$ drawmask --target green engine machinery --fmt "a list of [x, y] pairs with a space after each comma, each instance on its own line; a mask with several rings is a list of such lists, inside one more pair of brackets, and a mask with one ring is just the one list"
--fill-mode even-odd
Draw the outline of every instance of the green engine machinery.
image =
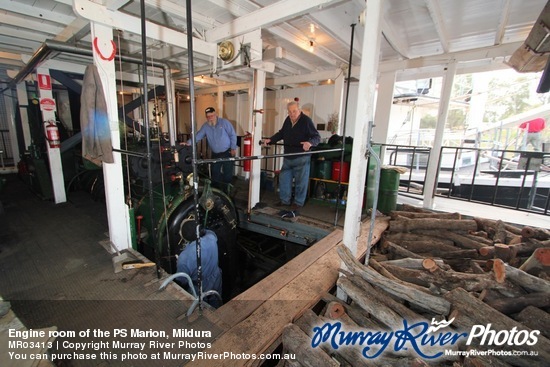
[[[139, 200], [135, 210], [136, 224], [139, 251], [149, 258], [157, 259], [164, 270], [171, 274], [176, 272], [177, 255], [182, 251], [183, 240], [180, 235], [180, 227], [186, 218], [196, 215], [192, 174], [192, 148], [185, 146], [178, 147], [177, 152], [169, 148], [159, 147], [160, 142], [154, 142], [152, 150], [159, 153], [152, 154], [151, 165], [153, 187], [152, 194], [153, 209], [149, 195], [145, 195]], [[238, 214], [232, 200], [222, 191], [212, 187], [208, 179], [200, 179], [198, 193], [199, 221], [203, 226], [215, 232], [218, 238], [219, 265], [222, 270], [222, 297], [224, 301], [230, 300], [238, 271], [237, 236]], [[131, 157], [129, 162], [133, 178], [136, 182], [148, 180], [148, 160], [144, 157]]]

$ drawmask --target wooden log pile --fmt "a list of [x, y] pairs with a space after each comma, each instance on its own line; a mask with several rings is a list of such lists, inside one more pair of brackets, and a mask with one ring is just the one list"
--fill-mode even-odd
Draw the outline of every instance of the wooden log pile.
[[[368, 267], [357, 260], [343, 244], [339, 245], [338, 252], [344, 265], [336, 285], [344, 294], [344, 301], [331, 294], [323, 296], [324, 303], [317, 313], [309, 310], [285, 329], [282, 336], [284, 351], [299, 354], [298, 361], [281, 361], [280, 366], [477, 366], [522, 366], [533, 367], [550, 365], [550, 231], [542, 228], [518, 227], [503, 222], [479, 218], [462, 218], [459, 213], [441, 214], [405, 207], [392, 213], [389, 227], [378, 244], [371, 251]], [[384, 345], [385, 336], [393, 342]], [[446, 321], [441, 327], [435, 328], [440, 321]]]

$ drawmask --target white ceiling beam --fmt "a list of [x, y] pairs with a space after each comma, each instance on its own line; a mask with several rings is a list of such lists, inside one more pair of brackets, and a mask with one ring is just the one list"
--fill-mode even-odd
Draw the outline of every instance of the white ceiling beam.
[[291, 54], [281, 47], [274, 48], [268, 49], [264, 52], [263, 59], [267, 61], [280, 59], [287, 61], [300, 67], [307, 70], [314, 70], [316, 69], [315, 65], [310, 64], [305, 62], [301, 59]]
[[497, 27], [494, 44], [499, 46], [502, 42], [508, 22], [510, 14], [511, 0], [503, 0], [503, 5], [501, 8], [501, 13]]
[[[451, 60], [455, 60], [458, 62], [464, 62], [487, 59], [491, 59], [507, 57], [513, 54], [513, 52], [523, 45], [522, 41], [512, 43], [475, 49], [450, 53], [443, 55], [440, 54], [427, 57], [397, 61], [382, 62], [379, 66], [379, 73], [386, 72], [442, 65]], [[358, 75], [358, 68], [352, 68], [352, 75]]]
[[[304, 50], [304, 51], [309, 52], [308, 49], [310, 46], [309, 41], [305, 36], [301, 37], [294, 34], [281, 27], [277, 27], [275, 28], [269, 28], [268, 31], [276, 36], [283, 38]], [[331, 55], [327, 55], [322, 48], [316, 45], [316, 49], [313, 54], [322, 61], [330, 65], [337, 66], [338, 63], [343, 61], [339, 59], [341, 58], [336, 59]], [[299, 59], [295, 62], [300, 62], [305, 65], [310, 65], [305, 68], [312, 71], [318, 70], [316, 66], [312, 64], [306, 63]]]
[[[30, 20], [28, 17], [24, 17], [8, 13], [9, 14], [2, 14], [2, 24], [11, 26], [15, 27], [19, 27], [28, 28]], [[57, 34], [64, 29], [63, 27], [46, 22], [42, 22], [40, 25], [40, 32], [51, 34]], [[2, 31], [1, 34], [8, 34]]]
[[[355, 22], [357, 30], [360, 12], [357, 13], [357, 17], [346, 24], [343, 20], [336, 17], [328, 11], [312, 13], [307, 16], [314, 23], [326, 33], [336, 40], [345, 45], [350, 44], [351, 34], [351, 24]], [[353, 47], [354, 52], [358, 57], [361, 53], [361, 46], [362, 42], [360, 38], [358, 38], [358, 33], [356, 30], [354, 35], [355, 41]]]
[[274, 25], [310, 12], [316, 9], [338, 3], [344, 0], [303, 0], [299, 1], [293, 0], [282, 0], [275, 3], [244, 15], [233, 21], [221, 25], [213, 29], [206, 31], [206, 39], [211, 42], [216, 42], [243, 34], [259, 28], [264, 28]]
[[449, 40], [448, 33], [446, 29], [444, 20], [442, 12], [439, 4], [439, 0], [425, 0], [430, 16], [433, 22], [441, 44], [443, 52], [445, 53], [449, 52]]
[[42, 43], [41, 41], [35, 41], [33, 38], [32, 40], [26, 39], [15, 39], [12, 37], [5, 36], [0, 34], [0, 44], [4, 45], [3, 46], [9, 45], [18, 50], [26, 49], [30, 49], [34, 51], [35, 49], [39, 47]]
[[250, 82], [248, 83], [236, 83], [228, 84], [221, 86], [209, 88], [201, 88], [198, 92], [197, 94], [209, 94], [221, 92], [235, 91], [242, 90], [246, 90], [251, 88], [251, 84]]
[[340, 69], [336, 69], [332, 70], [327, 70], [309, 74], [305, 75], [298, 75], [286, 77], [274, 78], [266, 79], [266, 87], [276, 86], [281, 85], [289, 85], [294, 84], [307, 83], [315, 81], [320, 81], [330, 79], [334, 79], [343, 71]]
[[112, 10], [117, 10], [119, 9], [131, 1], [132, 0], [106, 0], [105, 3], [107, 9]]
[[[10, 67], [16, 67], [20, 68], [25, 66], [24, 65], [23, 63], [8, 59], [4, 59], [0, 57], [0, 65], [3, 69], [7, 69]], [[15, 76], [17, 73], [16, 71]]]
[[407, 45], [402, 41], [402, 38], [397, 36], [390, 25], [387, 22], [386, 18], [383, 16], [381, 19], [381, 30], [384, 37], [391, 47], [402, 57], [406, 59], [410, 58], [409, 50]]
[[6, 27], [0, 25], [0, 34], [8, 34], [12, 37], [24, 40], [30, 40], [38, 42], [42, 42], [52, 36], [44, 33], [38, 32], [34, 32], [28, 28], [10, 29], [9, 34], [6, 30]]
[[[74, 0], [74, 8], [78, 15], [91, 21], [127, 31], [136, 34], [141, 35], [141, 19], [121, 12], [109, 10], [105, 7], [87, 0]], [[187, 48], [187, 34], [149, 22], [146, 22], [146, 30], [147, 36], [178, 47]], [[194, 51], [200, 53], [217, 57], [217, 45], [214, 43], [209, 43], [194, 37], [193, 42], [193, 47]]]
[[54, 37], [54, 40], [61, 42], [66, 42], [72, 39], [78, 38], [78, 35], [82, 35], [84, 30], [89, 30], [90, 24], [87, 20], [81, 18], [77, 18], [69, 24], [61, 31]]
[[58, 12], [52, 11], [34, 6], [14, 1], [4, 0], [0, 0], [0, 9], [8, 11], [14, 13], [18, 13], [24, 15], [62, 24], [68, 24], [72, 22], [75, 17], [62, 14]]
[[[145, 0], [146, 4], [159, 10], [166, 13], [176, 15], [180, 18], [187, 19], [186, 7], [170, 1], [156, 0]], [[192, 11], [192, 21], [204, 27], [210, 28], [215, 26], [220, 23], [213, 18], [202, 15]], [[183, 0], [182, 3], [186, 3]]]

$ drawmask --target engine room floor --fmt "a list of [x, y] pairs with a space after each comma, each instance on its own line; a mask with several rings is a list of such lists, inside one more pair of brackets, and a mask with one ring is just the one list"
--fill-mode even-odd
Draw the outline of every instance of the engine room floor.
[[[115, 274], [112, 260], [113, 254], [106, 251], [105, 244], [109, 240], [105, 203], [93, 200], [88, 192], [80, 191], [68, 192], [66, 203], [56, 205], [52, 202], [40, 199], [15, 175], [8, 175], [4, 190], [0, 194], [0, 297], [11, 303], [11, 309], [26, 329], [56, 328], [61, 331], [77, 332], [89, 329], [112, 333], [92, 338], [58, 337], [56, 341], [110, 342], [109, 348], [91, 350], [101, 361], [66, 360], [56, 365], [63, 366], [128, 366], [128, 361], [119, 360], [123, 353], [139, 353], [137, 349], [113, 348], [113, 341], [149, 342], [157, 339], [149, 337], [141, 339], [135, 336], [130, 338], [132, 332], [165, 331], [169, 337], [157, 340], [176, 342], [170, 349], [163, 346], [146, 346], [148, 357], [156, 350], [162, 354], [166, 352], [183, 353], [204, 350], [204, 343], [212, 342], [226, 331], [233, 317], [207, 309], [203, 310], [204, 318], [196, 311], [188, 318], [185, 313], [193, 302], [189, 295], [173, 284], [163, 291], [159, 291], [160, 284], [155, 267], [125, 270]], [[246, 284], [236, 289], [238, 293], [245, 291], [252, 280], [258, 281], [306, 248], [300, 245], [283, 245], [276, 254], [281, 260], [263, 251], [263, 268], [256, 266], [254, 273], [248, 274]], [[328, 233], [334, 229], [335, 208], [307, 202], [294, 225], [314, 226]], [[278, 200], [276, 193], [264, 190], [261, 195], [262, 207], [257, 209], [258, 213], [277, 217], [279, 209], [274, 205]], [[247, 210], [248, 182], [238, 179], [235, 201], [239, 210]], [[198, 337], [172, 337], [173, 330], [210, 331], [211, 335]], [[181, 354], [172, 360], [163, 360], [163, 366], [181, 365], [187, 362]], [[131, 361], [132, 366], [152, 366], [151, 359], [136, 359]], [[0, 318], [0, 338], [10, 327], [3, 324]], [[265, 238], [263, 247], [275, 246], [276, 242]], [[57, 352], [75, 352], [61, 344]], [[121, 333], [127, 333], [127, 337], [112, 337], [115, 330]], [[0, 354], [0, 366], [7, 365], [2, 358], [7, 354], [3, 350]], [[339, 209], [339, 224], [344, 218], [344, 209]], [[260, 244], [251, 237], [254, 246]], [[178, 345], [180, 341], [189, 344]]]
[[[111, 255], [99, 243], [107, 239], [108, 229], [105, 204], [92, 201], [89, 194], [82, 192], [68, 192], [68, 202], [56, 205], [49, 201], [44, 201], [32, 193], [15, 175], [11, 175], [0, 195], [0, 296], [11, 303], [11, 309], [27, 329], [35, 329], [54, 327], [61, 331], [76, 332], [77, 337], [57, 337], [59, 343], [64, 341], [107, 342], [109, 348], [89, 349], [85, 353], [95, 353], [98, 360], [69, 360], [57, 365], [70, 366], [152, 366], [151, 361], [137, 358], [129, 362], [119, 360], [124, 353], [130, 353], [127, 357], [135, 357], [140, 352], [139, 348], [115, 346], [112, 341], [147, 342], [157, 339], [149, 337], [139, 339], [140, 331], [166, 331], [168, 338], [158, 339], [164, 342], [175, 342], [172, 348], [147, 346], [149, 356], [152, 351], [182, 353], [193, 350], [202, 350], [198, 343], [212, 341], [222, 331], [203, 317], [186, 317], [185, 313], [192, 302], [189, 295], [172, 285], [163, 291], [159, 291], [160, 282], [157, 277], [155, 267], [123, 270], [115, 274]], [[173, 330], [211, 331], [210, 337], [172, 337]], [[88, 329], [111, 333], [109, 338], [105, 333], [81, 339], [77, 334]], [[23, 366], [26, 364], [11, 364], [1, 359], [7, 354], [3, 345], [0, 354], [0, 366]], [[163, 365], [182, 365], [182, 357], [172, 360], [164, 360]], [[6, 333], [11, 325], [3, 325], [0, 317], [0, 333]], [[74, 353], [75, 349], [67, 348], [65, 352]], [[116, 328], [120, 334], [113, 338]], [[100, 355], [101, 351], [114, 353]], [[126, 338], [121, 338], [122, 333], [127, 333]], [[59, 352], [65, 349], [59, 344]], [[181, 341], [189, 344], [177, 345]], [[134, 336], [130, 338], [133, 329]]]

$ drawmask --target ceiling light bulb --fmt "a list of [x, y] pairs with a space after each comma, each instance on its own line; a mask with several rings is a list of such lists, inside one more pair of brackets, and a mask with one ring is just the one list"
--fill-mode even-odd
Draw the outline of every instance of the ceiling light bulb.
[[310, 23], [310, 33], [315, 33], [315, 25], [312, 23]]

